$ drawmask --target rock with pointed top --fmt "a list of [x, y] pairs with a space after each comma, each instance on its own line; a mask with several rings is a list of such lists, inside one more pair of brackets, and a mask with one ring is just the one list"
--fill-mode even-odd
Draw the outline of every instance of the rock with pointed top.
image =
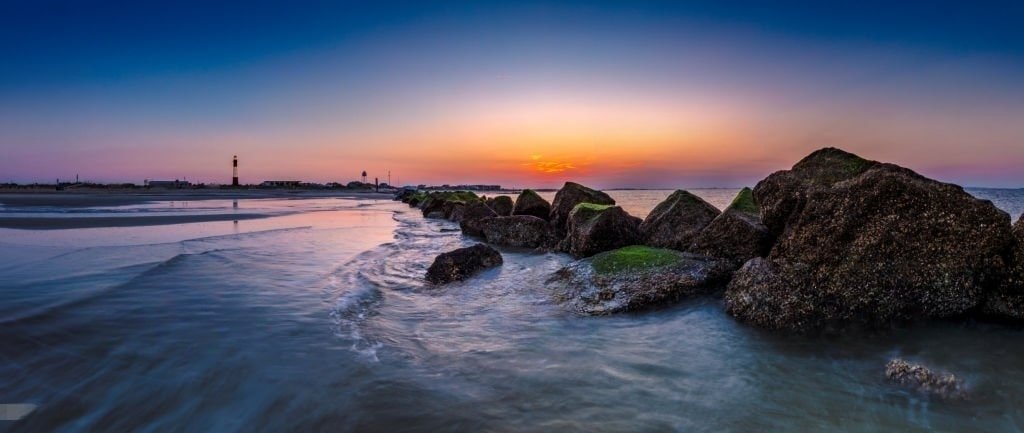
[[489, 204], [494, 211], [498, 216], [508, 216], [512, 215], [515, 204], [511, 198], [507, 196], [498, 196], [493, 198], [493, 199]]
[[770, 250], [773, 238], [766, 227], [760, 222], [759, 209], [750, 188], [743, 188], [728, 207], [699, 233], [690, 247], [688, 251], [707, 256], [728, 260], [737, 268], [747, 261], [753, 258], [766, 256]]
[[644, 244], [652, 247], [685, 250], [693, 243], [699, 233], [722, 212], [699, 197], [683, 190], [676, 190], [654, 208], [643, 221], [639, 227]]
[[520, 193], [515, 202], [512, 211], [512, 215], [529, 215], [548, 220], [551, 212], [551, 205], [544, 199], [534, 191], [529, 189], [525, 189]]
[[568, 221], [567, 235], [562, 242], [560, 248], [577, 258], [588, 257], [598, 253], [628, 246], [639, 244], [641, 239], [639, 228], [641, 220], [628, 214], [619, 206], [588, 203], [580, 203], [571, 212]]
[[565, 233], [567, 226], [567, 222], [569, 215], [578, 204], [583, 203], [590, 203], [598, 205], [615, 205], [615, 200], [603, 192], [595, 190], [573, 182], [566, 182], [563, 186], [556, 194], [553, 201], [549, 220], [555, 225], [556, 230], [560, 233]]

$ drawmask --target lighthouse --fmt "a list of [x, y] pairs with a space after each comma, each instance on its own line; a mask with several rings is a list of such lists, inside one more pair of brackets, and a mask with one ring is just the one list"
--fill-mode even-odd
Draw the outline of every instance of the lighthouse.
[[232, 186], [236, 187], [239, 186], [238, 171], [238, 161], [237, 156], [236, 154], [233, 158], [233, 162], [232, 163], [233, 169]]

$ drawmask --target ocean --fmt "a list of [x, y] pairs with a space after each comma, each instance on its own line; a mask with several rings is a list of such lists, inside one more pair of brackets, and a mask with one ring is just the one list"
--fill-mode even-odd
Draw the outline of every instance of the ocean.
[[[935, 431], [1012, 432], [1024, 430], [1024, 333], [1023, 327], [969, 322], [926, 322], [878, 333], [825, 337], [790, 336], [763, 331], [735, 322], [715, 299], [701, 298], [641, 313], [601, 317], [576, 317], [552, 301], [546, 277], [571, 260], [566, 255], [502, 249], [505, 264], [460, 283], [434, 288], [422, 278], [436, 254], [478, 242], [462, 236], [456, 223], [422, 218], [418, 210], [394, 201], [319, 198], [158, 202], [107, 207], [0, 207], [0, 216], [45, 217], [259, 213], [269, 218], [152, 226], [0, 231], [0, 405], [25, 404], [32, 410], [18, 421], [0, 421], [0, 431], [35, 432], [312, 432], [577, 432]], [[884, 381], [884, 364], [897, 355], [963, 376], [974, 395], [968, 402], [946, 403], [895, 387]], [[642, 217], [671, 191], [609, 191], [628, 212]], [[1024, 211], [1024, 190], [970, 189], [971, 194], [991, 200], [1015, 219]], [[728, 205], [737, 189], [691, 190], [720, 208]]]

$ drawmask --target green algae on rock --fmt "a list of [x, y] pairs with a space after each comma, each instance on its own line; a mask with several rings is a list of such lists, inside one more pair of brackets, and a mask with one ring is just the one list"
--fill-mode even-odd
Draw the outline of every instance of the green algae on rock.
[[670, 265], [677, 263], [682, 257], [670, 250], [638, 245], [633, 245], [610, 251], [605, 254], [599, 254], [593, 258], [592, 263], [594, 270], [599, 273], [604, 274], [627, 271], [633, 271]]
[[695, 253], [728, 260], [737, 268], [750, 259], [767, 255], [771, 248], [773, 239], [767, 228], [760, 221], [759, 210], [750, 188], [743, 188], [728, 207], [699, 233], [688, 250]]
[[631, 216], [618, 206], [589, 203], [580, 203], [575, 206], [568, 219], [567, 235], [561, 242], [560, 249], [578, 258], [587, 257], [602, 252], [640, 243], [641, 236], [638, 227], [640, 223], [639, 218]]
[[566, 232], [569, 216], [574, 208], [581, 203], [591, 203], [601, 205], [615, 205], [615, 200], [605, 193], [600, 191], [595, 190], [573, 182], [566, 182], [563, 186], [556, 194], [551, 205], [550, 220], [560, 234]]
[[726, 263], [705, 257], [668, 249], [660, 249], [643, 246], [630, 246], [605, 252], [569, 264], [555, 273], [548, 281], [553, 287], [556, 300], [565, 303], [569, 309], [579, 314], [590, 315], [600, 315], [639, 310], [721, 290], [727, 280], [730, 269]]
[[987, 295], [1005, 279], [1005, 256], [1011, 241], [1009, 217], [990, 202], [977, 199], [958, 186], [935, 181], [896, 165], [871, 162], [836, 149], [825, 149], [808, 156], [790, 171], [774, 173], [753, 189], [766, 221], [773, 220], [778, 238], [767, 258], [751, 260], [736, 273], [726, 293], [726, 310], [739, 319], [765, 328], [817, 332], [855, 327], [876, 327], [917, 319], [954, 317], [975, 311]]

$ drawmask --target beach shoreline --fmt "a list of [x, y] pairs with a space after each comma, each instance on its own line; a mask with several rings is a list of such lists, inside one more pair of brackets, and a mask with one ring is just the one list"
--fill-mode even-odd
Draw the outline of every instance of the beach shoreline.
[[168, 201], [222, 200], [247, 199], [301, 199], [324, 198], [373, 199], [392, 199], [393, 192], [312, 190], [240, 190], [148, 190], [143, 192], [136, 190], [96, 190], [52, 191], [30, 190], [32, 191], [0, 190], [0, 205], [8, 207], [35, 207], [39, 206], [60, 207], [96, 207], [132, 205]]
[[50, 230], [154, 226], [210, 222], [250, 220], [274, 217], [289, 214], [277, 212], [226, 212], [207, 214], [125, 216], [118, 215], [102, 216], [84, 214], [80, 216], [5, 216], [2, 211], [20, 208], [59, 208], [64, 209], [126, 206], [166, 202], [215, 200], [294, 199], [317, 199], [390, 200], [393, 194], [384, 192], [351, 192], [308, 190], [231, 190], [149, 191], [142, 193], [135, 191], [116, 191], [94, 191], [12, 192], [0, 191], [0, 228], [22, 230]]

